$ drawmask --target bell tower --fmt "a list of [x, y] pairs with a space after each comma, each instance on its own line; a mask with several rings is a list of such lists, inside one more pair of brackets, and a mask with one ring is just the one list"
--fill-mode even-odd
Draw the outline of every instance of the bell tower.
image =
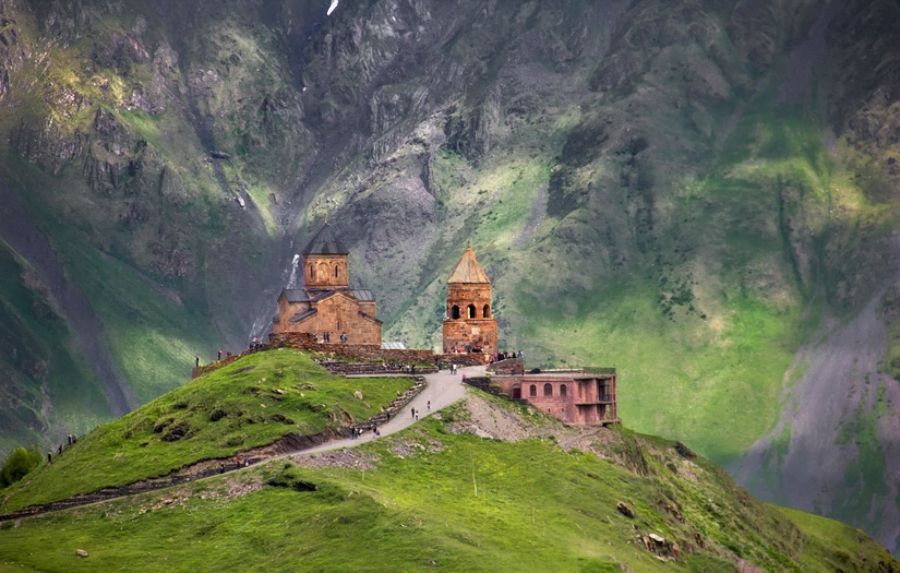
[[497, 352], [497, 325], [493, 314], [492, 291], [490, 280], [476, 258], [470, 245], [465, 252], [448, 279], [448, 289], [446, 315], [443, 325], [443, 349], [445, 354], [460, 353], [478, 354], [484, 361]]

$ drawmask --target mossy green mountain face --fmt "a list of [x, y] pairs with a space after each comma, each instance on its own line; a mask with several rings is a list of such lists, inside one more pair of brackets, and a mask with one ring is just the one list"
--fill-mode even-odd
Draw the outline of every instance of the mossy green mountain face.
[[[810, 351], [882, 295], [897, 265], [898, 182], [897, 39], [888, 23], [898, 19], [896, 3], [769, 0], [762, 2], [437, 2], [344, 2], [329, 19], [315, 3], [234, 2], [222, 7], [203, 3], [3, 2], [0, 50], [1, 191], [22, 202], [28, 221], [53, 245], [57, 266], [83, 291], [85, 304], [60, 304], [50, 265], [24, 248], [21, 228], [3, 226], [2, 237], [49, 287], [44, 296], [74, 340], [37, 353], [52, 369], [81, 363], [66, 380], [68, 394], [44, 398], [46, 423], [31, 417], [48, 376], [12, 366], [21, 391], [8, 397], [9, 446], [41, 433], [55, 438], [117, 408], [109, 393], [120, 387], [141, 403], [183, 382], [192, 359], [264, 331], [291, 255], [326, 215], [351, 247], [352, 275], [376, 293], [390, 337], [430, 346], [439, 330], [446, 274], [469, 239], [495, 281], [496, 309], [507, 348], [522, 348], [532, 364], [601, 364], [620, 369], [622, 417], [639, 430], [677, 437], [716, 460], [740, 465], [743, 483], [778, 483], [766, 495], [862, 523], [892, 547], [899, 519], [867, 512], [895, 500], [897, 385], [889, 373], [896, 347], [896, 312], [865, 323], [882, 358], [859, 358], [872, 366], [817, 395], [820, 354]], [[815, 452], [831, 481], [812, 488], [791, 469], [813, 435], [831, 436]], [[84, 412], [77, 400], [93, 403], [90, 415], [66, 421], [59, 412]], [[860, 441], [838, 439], [844, 428], [864, 428]], [[875, 423], [855, 424], [880, 404], [883, 412]], [[834, 416], [814, 416], [838, 395]], [[27, 339], [30, 326], [17, 325], [9, 336]], [[853, 510], [832, 502], [853, 497]], [[750, 449], [768, 462], [746, 461]], [[794, 496], [801, 485], [817, 497]], [[73, 320], [79, 308], [95, 319]], [[862, 392], [867, 373], [875, 388]]]
[[[187, 571], [242, 570], [291, 571], [695, 571], [897, 571], [898, 564], [885, 550], [860, 531], [826, 518], [760, 503], [734, 484], [724, 471], [679, 444], [621, 429], [572, 430], [534, 411], [473, 391], [467, 400], [400, 433], [353, 449], [272, 461], [264, 465], [166, 490], [24, 520], [16, 527], [0, 527], [0, 565], [16, 571], [101, 570]], [[87, 558], [76, 557], [75, 549], [87, 551]], [[649, 534], [665, 539], [657, 547]]]

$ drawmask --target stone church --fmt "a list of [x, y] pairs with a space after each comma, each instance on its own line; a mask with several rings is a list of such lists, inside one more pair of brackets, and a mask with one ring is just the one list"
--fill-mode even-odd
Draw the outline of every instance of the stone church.
[[273, 322], [272, 333], [311, 333], [320, 343], [382, 346], [382, 322], [376, 318], [376, 303], [371, 291], [360, 288], [350, 288], [348, 250], [335, 236], [327, 222], [312, 238], [302, 252], [301, 264], [302, 268], [302, 284], [283, 289], [278, 299], [278, 310]]
[[486, 361], [497, 352], [497, 323], [493, 316], [492, 289], [490, 280], [476, 258], [471, 246], [469, 245], [448, 279], [447, 307], [443, 324], [443, 350], [445, 354], [462, 353], [476, 354]]

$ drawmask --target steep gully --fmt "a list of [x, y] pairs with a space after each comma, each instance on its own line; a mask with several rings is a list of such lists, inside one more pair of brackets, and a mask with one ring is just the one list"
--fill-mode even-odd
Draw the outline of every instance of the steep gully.
[[0, 180], [0, 237], [30, 264], [42, 283], [48, 288], [52, 301], [65, 318], [72, 331], [75, 348], [78, 354], [82, 356], [101, 384], [111, 411], [116, 416], [123, 415], [138, 405], [130, 388], [114, 363], [105, 339], [104, 328], [83, 291], [66, 276], [66, 271], [47, 235], [36, 226], [22, 201], [6, 182]]
[[[123, 486], [106, 488], [92, 493], [77, 495], [67, 499], [36, 506], [32, 506], [0, 516], [0, 522], [25, 518], [75, 507], [84, 506], [192, 482], [233, 472], [274, 460], [290, 457], [303, 456], [346, 448], [352, 448], [401, 431], [413, 425], [418, 420], [409, 412], [412, 408], [421, 413], [419, 418], [424, 418], [462, 399], [467, 393], [461, 377], [484, 374], [483, 365], [458, 369], [457, 375], [444, 371], [425, 375], [425, 387], [402, 407], [395, 416], [378, 427], [378, 434], [369, 431], [356, 438], [333, 439], [339, 434], [333, 431], [325, 432], [312, 436], [288, 436], [271, 444], [236, 454], [227, 458], [195, 462], [167, 476], [146, 479]], [[360, 427], [369, 427], [369, 423], [362, 423]]]
[[[854, 423], [859, 412], [874, 412], [878, 393], [882, 392], [887, 411], [876, 422], [875, 432], [887, 467], [887, 491], [880, 499], [872, 499], [870, 512], [884, 512], [877, 522], [886, 525], [879, 531], [872, 531], [879, 541], [890, 549], [900, 538], [900, 506], [892, 502], [900, 492], [900, 429], [896, 408], [900, 401], [900, 386], [880, 370], [886, 346], [887, 328], [877, 311], [887, 288], [900, 278], [899, 270], [886, 280], [855, 317], [843, 324], [831, 319], [822, 338], [800, 348], [785, 376], [782, 416], [773, 428], [750, 447], [746, 454], [729, 468], [736, 480], [761, 498], [819, 513], [830, 514], [840, 518], [840, 503], [846, 500], [848, 468], [861, 454], [855, 442], [841, 443], [841, 429]], [[865, 480], [876, 476], [854, 478], [853, 488], [863, 488]], [[894, 251], [900, 259], [900, 233], [893, 240]], [[765, 476], [775, 476], [769, 483]]]

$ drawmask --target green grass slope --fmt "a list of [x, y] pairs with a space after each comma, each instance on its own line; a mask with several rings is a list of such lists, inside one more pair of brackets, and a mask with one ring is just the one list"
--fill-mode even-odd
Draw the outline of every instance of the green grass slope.
[[[30, 505], [57, 500], [109, 486], [124, 485], [141, 479], [163, 475], [186, 464], [209, 458], [226, 456], [257, 446], [267, 444], [287, 434], [308, 435], [346, 426], [373, 416], [411, 385], [409, 378], [374, 378], [352, 379], [335, 376], [313, 362], [307, 354], [291, 349], [278, 349], [252, 354], [188, 383], [117, 420], [100, 426], [63, 453], [2, 493], [2, 511], [9, 511]], [[362, 393], [362, 400], [353, 395], [358, 391]]]
[[[221, 571], [624, 571], [732, 571], [754, 565], [768, 571], [897, 571], [899, 565], [864, 533], [834, 521], [757, 502], [710, 462], [680, 455], [672, 443], [619, 428], [598, 432], [572, 449], [560, 447], [573, 432], [533, 412], [477, 394], [467, 402], [395, 436], [300, 466], [281, 461], [173, 489], [33, 519], [0, 528], [0, 565], [20, 571]], [[678, 543], [682, 557], [663, 563], [637, 539], [653, 532]], [[471, 432], [479, 423], [490, 430], [489, 420], [502, 420], [533, 434], [504, 439], [477, 436]], [[630, 505], [636, 516], [626, 518], [615, 507], [620, 500]], [[75, 557], [75, 549], [88, 550], [88, 558]]]
[[81, 432], [110, 415], [101, 389], [73, 349], [71, 333], [48, 297], [44, 287], [28, 264], [8, 245], [0, 239], [0, 341], [5, 349], [0, 358], [0, 375], [4, 380], [0, 393], [0, 451], [9, 451], [16, 445], [38, 443], [46, 436], [64, 434], [63, 429]]

